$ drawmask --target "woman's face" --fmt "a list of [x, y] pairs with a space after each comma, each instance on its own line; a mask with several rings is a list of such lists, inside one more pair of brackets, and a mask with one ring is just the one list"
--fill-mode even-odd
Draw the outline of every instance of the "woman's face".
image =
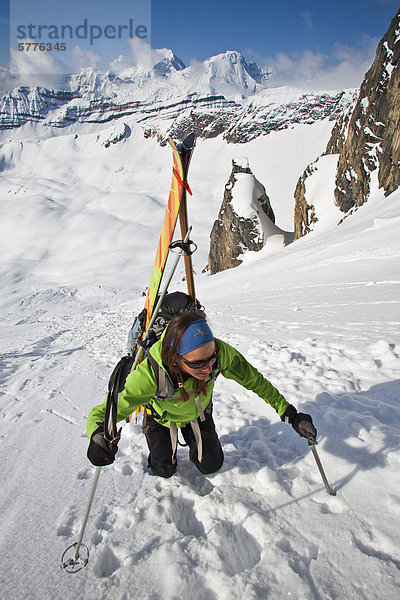
[[[179, 365], [182, 371], [199, 380], [205, 380], [210, 374], [212, 370], [212, 366], [215, 361], [214, 355], [216, 351], [216, 345], [214, 341], [211, 341], [206, 344], [192, 351], [182, 355], [183, 360], [179, 358]], [[201, 368], [193, 368], [186, 363], [207, 362], [205, 361], [211, 360]]]

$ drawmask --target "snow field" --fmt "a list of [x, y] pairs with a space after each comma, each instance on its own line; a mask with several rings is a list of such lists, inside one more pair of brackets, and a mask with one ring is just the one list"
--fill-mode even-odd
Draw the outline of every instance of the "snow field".
[[[96, 132], [78, 137], [62, 136], [39, 143], [27, 142], [13, 167], [8, 157], [0, 186], [3, 216], [1, 270], [3, 281], [1, 320], [0, 440], [1, 456], [0, 530], [3, 542], [0, 565], [0, 597], [5, 600], [99, 598], [155, 600], [308, 599], [384, 600], [397, 597], [400, 588], [398, 543], [400, 436], [399, 391], [400, 343], [399, 339], [398, 194], [385, 199], [378, 196], [339, 226], [307, 237], [270, 256], [252, 255], [242, 267], [211, 277], [197, 275], [197, 290], [215, 334], [238, 348], [300, 410], [311, 413], [319, 432], [318, 452], [336, 497], [328, 497], [307, 442], [281, 423], [275, 412], [252, 393], [221, 377], [215, 386], [214, 417], [226, 457], [222, 470], [204, 478], [188, 460], [186, 447], [178, 449], [178, 474], [168, 481], [152, 477], [146, 469], [147, 449], [139, 424], [124, 425], [117, 461], [102, 471], [84, 540], [90, 550], [89, 565], [79, 573], [70, 576], [58, 569], [62, 552], [77, 540], [95, 471], [86, 459], [85, 421], [90, 408], [103, 399], [111, 369], [125, 351], [128, 329], [143, 304], [142, 290], [147, 283], [170, 181], [170, 155], [151, 140], [139, 143], [133, 134], [125, 143], [106, 149], [96, 146]], [[210, 229], [222, 198], [217, 189], [229, 177], [231, 148], [215, 140], [200, 143], [194, 154], [191, 187], [200, 191], [189, 210], [200, 249], [195, 262], [198, 272], [205, 263]], [[260, 154], [261, 141], [239, 151], [251, 157]], [[207, 167], [202, 183], [195, 164]], [[313, 127], [309, 138], [322, 134], [319, 125]], [[130, 189], [136, 208], [129, 210]], [[254, 170], [269, 192], [270, 184]], [[280, 188], [277, 174], [270, 187]], [[225, 162], [229, 167], [215, 178]], [[150, 147], [154, 165], [148, 161]]]

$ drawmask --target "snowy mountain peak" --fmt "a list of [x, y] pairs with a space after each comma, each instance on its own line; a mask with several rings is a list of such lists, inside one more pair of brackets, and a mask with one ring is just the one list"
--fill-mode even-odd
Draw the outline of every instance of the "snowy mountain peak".
[[104, 73], [97, 71], [90, 67], [88, 68], [82, 68], [78, 73], [71, 76], [69, 82], [71, 91], [75, 92], [79, 92], [79, 95], [85, 98], [97, 99], [106, 96], [110, 96], [110, 87], [123, 84], [121, 80], [115, 73], [110, 70]]
[[[201, 81], [208, 84], [214, 93], [220, 93], [230, 96], [234, 90], [243, 98], [255, 93], [261, 89], [256, 80], [252, 75], [257, 71], [253, 64], [251, 69], [241, 54], [236, 51], [227, 51], [227, 52], [214, 56], [207, 60], [203, 63], [204, 73]], [[192, 71], [195, 71], [193, 66]]]
[[156, 75], [163, 77], [170, 75], [171, 72], [184, 70], [186, 67], [179, 57], [177, 57], [173, 51], [169, 49], [155, 49], [152, 51], [153, 55], [153, 70]]

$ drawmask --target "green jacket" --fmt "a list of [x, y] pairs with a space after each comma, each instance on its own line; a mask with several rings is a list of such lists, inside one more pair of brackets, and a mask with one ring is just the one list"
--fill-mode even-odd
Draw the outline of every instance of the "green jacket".
[[[178, 427], [183, 427], [199, 416], [198, 410], [195, 403], [195, 395], [193, 391], [194, 379], [190, 377], [184, 382], [184, 387], [189, 393], [189, 400], [185, 402], [180, 401], [178, 388], [173, 398], [162, 400], [153, 399], [157, 389], [157, 380], [152, 367], [147, 358], [128, 375], [124, 389], [121, 394], [118, 406], [117, 420], [120, 421], [125, 419], [141, 406], [150, 403], [160, 416], [159, 422], [169, 428], [171, 421], [176, 422]], [[284, 413], [289, 404], [274, 386], [234, 348], [222, 340], [216, 339], [219, 349], [219, 357], [221, 373], [224, 377], [234, 380], [247, 389], [254, 392], [273, 407], [280, 416]], [[104, 420], [106, 405], [106, 399], [102, 404], [94, 407], [89, 414], [87, 422], [87, 434], [89, 438], [98, 426], [98, 423]], [[161, 347], [164, 335], [150, 349], [151, 355], [163, 369], [161, 358]], [[205, 409], [211, 400], [214, 384], [213, 380], [208, 386], [206, 395], [200, 395], [201, 406]]]

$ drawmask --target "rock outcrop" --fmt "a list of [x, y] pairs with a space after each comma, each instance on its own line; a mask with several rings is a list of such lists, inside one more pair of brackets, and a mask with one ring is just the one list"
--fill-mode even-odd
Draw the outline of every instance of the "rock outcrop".
[[310, 232], [312, 229], [312, 225], [318, 221], [315, 211], [314, 205], [307, 202], [306, 193], [306, 180], [315, 171], [314, 164], [308, 166], [299, 179], [297, 183], [294, 195], [295, 199], [294, 220], [294, 239], [296, 240]]
[[335, 196], [337, 204], [342, 211], [346, 212], [365, 203], [370, 195], [371, 173], [377, 169], [379, 188], [383, 188], [386, 196], [399, 187], [400, 183], [400, 9], [392, 21], [387, 33], [378, 45], [376, 57], [361, 86], [359, 97], [350, 119], [346, 140], [340, 152], [337, 171]]
[[[375, 176], [375, 187], [383, 188], [386, 196], [400, 187], [400, 10], [392, 21], [388, 31], [379, 44], [374, 62], [365, 77], [358, 96], [340, 116], [333, 128], [324, 156], [337, 154], [334, 201], [342, 212], [347, 213], [365, 203], [370, 196], [372, 177]], [[294, 230], [296, 239], [310, 232], [318, 219], [318, 215], [313, 204], [307, 197], [307, 181], [318, 169], [317, 161], [308, 166], [298, 181], [295, 192]]]
[[332, 130], [331, 135], [326, 148], [324, 155], [339, 154], [343, 151], [347, 137], [350, 121], [356, 102], [356, 97], [353, 102], [350, 103], [349, 108], [340, 115], [337, 120]]
[[[281, 130], [300, 123], [311, 124], [327, 118], [335, 121], [352, 100], [353, 91], [296, 93], [288, 87], [285, 98], [284, 90], [276, 91], [277, 95], [274, 99], [274, 90], [268, 90], [260, 93], [259, 100], [254, 102], [250, 99], [245, 107], [245, 110], [237, 111], [236, 118], [224, 134], [224, 139], [231, 143], [246, 143], [262, 135]], [[266, 101], [265, 106], [262, 100]]]
[[291, 242], [294, 236], [290, 233], [285, 232], [275, 225], [275, 217], [264, 186], [256, 179], [249, 166], [247, 158], [232, 160], [232, 172], [225, 187], [224, 196], [218, 217], [213, 226], [210, 238], [210, 248], [208, 262], [208, 270], [213, 274], [242, 264], [244, 252], [249, 251], [260, 251], [272, 237], [277, 246], [283, 246]]
[[128, 138], [131, 134], [131, 130], [129, 126], [125, 123], [121, 122], [117, 122], [114, 126], [102, 132], [97, 136], [96, 141], [106, 148], [109, 148], [112, 144], [116, 144]]

